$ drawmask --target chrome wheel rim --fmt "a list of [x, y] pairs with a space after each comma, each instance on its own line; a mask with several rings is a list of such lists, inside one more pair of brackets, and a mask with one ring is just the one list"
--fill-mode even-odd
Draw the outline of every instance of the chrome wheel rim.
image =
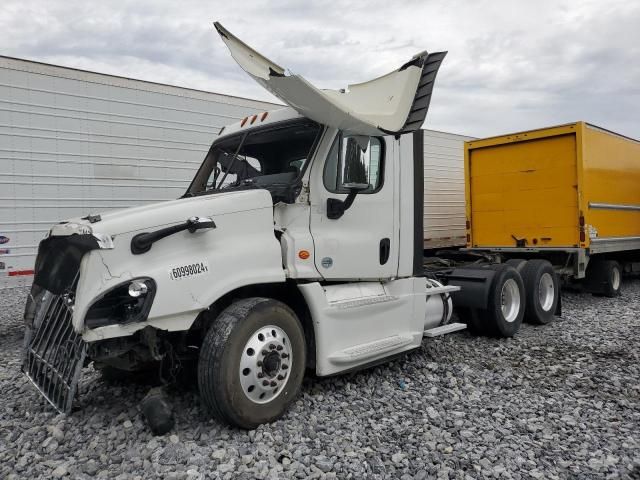
[[286, 333], [279, 327], [270, 325], [261, 328], [252, 334], [245, 346], [240, 360], [239, 371], [240, 382], [244, 393], [248, 399], [257, 404], [264, 404], [273, 400], [281, 393], [289, 379], [289, 372], [293, 361], [290, 341]]
[[613, 268], [612, 271], [612, 285], [613, 289], [617, 291], [619, 289], [621, 281], [621, 276], [620, 272], [618, 268]]
[[552, 307], [555, 296], [555, 288], [552, 275], [549, 273], [543, 273], [539, 281], [539, 287], [538, 291], [539, 303], [543, 311], [549, 311]]
[[516, 320], [520, 310], [520, 293], [517, 282], [512, 278], [506, 280], [501, 289], [501, 308], [504, 319], [510, 323]]

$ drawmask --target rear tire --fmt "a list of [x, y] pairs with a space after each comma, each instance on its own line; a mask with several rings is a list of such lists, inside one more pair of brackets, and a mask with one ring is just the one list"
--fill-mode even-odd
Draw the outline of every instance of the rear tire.
[[299, 392], [304, 374], [306, 362], [306, 346], [302, 327], [294, 312], [286, 305], [278, 301], [265, 298], [249, 298], [237, 301], [222, 312], [209, 329], [202, 343], [198, 366], [198, 383], [201, 397], [213, 416], [226, 423], [246, 429], [252, 429], [264, 423], [272, 422], [281, 416]]
[[524, 315], [524, 320], [529, 323], [533, 324], [544, 325], [550, 323], [553, 319], [559, 300], [560, 291], [558, 278], [550, 262], [544, 260], [536, 259], [526, 262], [520, 273], [523, 280], [525, 291], [526, 305]]
[[510, 259], [505, 262], [505, 264], [506, 264], [513, 267], [514, 268], [520, 273], [527, 262], [527, 260], [521, 259]]
[[524, 285], [521, 277], [515, 268], [504, 264], [498, 264], [488, 267], [496, 271], [489, 291], [488, 306], [487, 310], [479, 310], [478, 314], [483, 328], [487, 334], [500, 337], [513, 337], [519, 329], [524, 315]]
[[592, 261], [587, 270], [587, 276], [586, 287], [591, 293], [603, 295], [607, 297], [612, 298], [620, 295], [621, 291], [622, 270], [619, 263], [613, 260], [601, 260], [597, 259]]

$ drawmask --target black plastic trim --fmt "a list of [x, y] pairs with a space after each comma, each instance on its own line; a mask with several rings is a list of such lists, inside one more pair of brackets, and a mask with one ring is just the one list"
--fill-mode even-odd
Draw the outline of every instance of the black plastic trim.
[[414, 243], [413, 276], [421, 276], [423, 272], [424, 242], [424, 143], [424, 132], [421, 128], [413, 132], [413, 173], [414, 235]]
[[[119, 284], [101, 293], [92, 303], [85, 314], [84, 323], [86, 327], [93, 329], [109, 325], [137, 323], [146, 321], [155, 297], [157, 289], [156, 281], [148, 277], [138, 277]], [[148, 285], [149, 290], [143, 299], [144, 302], [141, 309], [136, 316], [126, 321], [118, 321], [118, 319], [111, 321], [107, 318], [90, 318], [89, 316], [94, 308], [109, 295], [120, 289], [124, 289], [123, 296], [128, 295], [128, 289], [130, 284], [136, 280], [141, 281]]]
[[410, 62], [410, 64], [418, 66], [422, 61], [422, 72], [411, 108], [408, 114], [404, 125], [399, 131], [393, 133], [407, 133], [418, 130], [424, 122], [429, 108], [436, 76], [442, 62], [448, 52], [436, 52], [429, 54], [426, 53]]
[[389, 238], [384, 238], [380, 240], [379, 249], [379, 261], [380, 265], [384, 265], [388, 262], [390, 255], [390, 246], [391, 246]]
[[40, 242], [35, 264], [34, 284], [39, 286], [57, 295], [61, 294], [72, 287], [79, 270], [81, 260], [86, 252], [100, 248], [96, 239], [90, 234], [74, 234], [67, 236], [50, 236]]

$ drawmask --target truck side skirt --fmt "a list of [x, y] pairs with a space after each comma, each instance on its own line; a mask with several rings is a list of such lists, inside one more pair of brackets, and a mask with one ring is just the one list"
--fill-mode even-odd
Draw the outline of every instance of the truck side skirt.
[[426, 311], [425, 278], [407, 278], [388, 282], [366, 282], [325, 285], [316, 282], [298, 285], [306, 301], [313, 320], [316, 350], [316, 373], [321, 376], [331, 375], [369, 364], [383, 358], [419, 347], [423, 336]]

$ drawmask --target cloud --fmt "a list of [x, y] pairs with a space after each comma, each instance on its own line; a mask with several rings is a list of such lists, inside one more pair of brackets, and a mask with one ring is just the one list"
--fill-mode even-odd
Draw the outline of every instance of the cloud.
[[212, 28], [212, 21], [219, 20], [230, 30], [281, 65], [304, 76], [321, 88], [339, 88], [385, 74], [422, 50], [449, 50], [439, 76], [426, 127], [478, 136], [484, 136], [584, 119], [631, 136], [640, 137], [636, 112], [640, 110], [640, 4], [621, 0], [576, 2], [543, 0], [535, 2], [438, 0], [434, 1], [303, 1], [214, 2], [153, 0], [96, 2], [80, 0], [5, 0], [0, 15], [4, 48], [0, 53], [97, 71], [266, 100], [275, 100], [238, 69]]

